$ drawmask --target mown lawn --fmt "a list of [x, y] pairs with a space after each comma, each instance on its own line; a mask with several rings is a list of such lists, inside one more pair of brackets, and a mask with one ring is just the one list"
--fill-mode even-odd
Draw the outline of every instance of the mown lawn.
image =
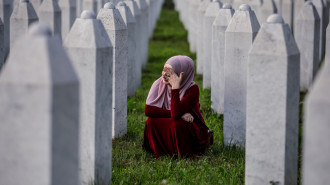
[[232, 184], [244, 184], [244, 151], [233, 147], [228, 147], [224, 146], [222, 140], [223, 120], [222, 116], [213, 113], [211, 109], [210, 94], [210, 89], [202, 90], [202, 77], [199, 75], [195, 76], [195, 82], [200, 86], [200, 98], [201, 110], [207, 124], [215, 133], [215, 143], [205, 155], [198, 159], [182, 158], [177, 159], [169, 157], [162, 157], [158, 159], [154, 159], [151, 155], [142, 150], [143, 133], [145, 122], [147, 118], [144, 114], [145, 101], [153, 81], [160, 77], [163, 66], [167, 59], [175, 55], [186, 55], [195, 60], [196, 58], [195, 54], [189, 52], [189, 46], [187, 42], [187, 33], [179, 19], [176, 11], [163, 8], [152, 38], [149, 43], [149, 59], [146, 68], [143, 72], [142, 87], [136, 91], [136, 97], [128, 99], [128, 134], [122, 138], [113, 140], [112, 179], [112, 184], [213, 184], [223, 184], [227, 185]]

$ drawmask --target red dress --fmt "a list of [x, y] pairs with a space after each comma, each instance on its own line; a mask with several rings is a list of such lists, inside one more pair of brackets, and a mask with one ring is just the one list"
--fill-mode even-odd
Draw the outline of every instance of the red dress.
[[[200, 112], [199, 105], [199, 89], [196, 84], [187, 90], [181, 102], [179, 96], [179, 89], [171, 90], [171, 105], [170, 110], [168, 110], [148, 105], [145, 106], [145, 115], [149, 117], [146, 122], [144, 133], [143, 148], [147, 151], [153, 153], [156, 158], [162, 155], [167, 155], [171, 156], [177, 154], [181, 157], [186, 156], [191, 156], [204, 153], [207, 146], [208, 137], [207, 132], [207, 128], [203, 122], [198, 120], [203, 119], [203, 118]], [[183, 120], [182, 121], [181, 116], [186, 113], [189, 113], [194, 116], [194, 120], [192, 124]], [[201, 118], [199, 119], [196, 114]]]

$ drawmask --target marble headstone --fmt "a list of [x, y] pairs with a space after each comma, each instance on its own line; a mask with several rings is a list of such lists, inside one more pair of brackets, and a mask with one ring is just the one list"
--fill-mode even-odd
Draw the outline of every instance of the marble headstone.
[[191, 26], [191, 31], [190, 29], [191, 35], [191, 39], [190, 50], [191, 52], [195, 52], [197, 51], [196, 46], [197, 48], [197, 28], [198, 24], [197, 22], [198, 10], [197, 12], [200, 2], [200, 0], [192, 0], [191, 3], [191, 9], [189, 19]]
[[103, 25], [100, 20], [96, 19], [95, 15], [91, 10], [82, 11], [81, 18], [77, 18], [64, 43], [73, 65], [77, 73], [80, 83], [80, 124], [79, 131], [80, 161], [79, 159], [80, 166], [79, 171], [82, 184], [87, 185], [91, 179], [102, 184], [106, 184], [110, 181], [111, 177], [112, 133], [112, 55], [112, 46]]
[[298, 148], [299, 95], [299, 51], [288, 24], [285, 24], [283, 18], [277, 14], [272, 14], [261, 27], [254, 41], [249, 54], [247, 81], [247, 102], [246, 106], [247, 112], [246, 119], [247, 121], [246, 126], [245, 185], [261, 185], [274, 183], [281, 184], [297, 184]]
[[224, 74], [225, 70], [224, 66], [225, 46], [225, 31], [234, 13], [234, 11], [230, 4], [224, 4], [221, 10], [220, 9], [214, 22], [212, 28], [212, 47], [211, 82], [211, 106], [214, 111], [220, 114], [224, 114]]
[[137, 79], [138, 74], [137, 70], [142, 70], [137, 66], [136, 55], [136, 45], [135, 30], [136, 22], [134, 17], [131, 11], [125, 3], [126, 2], [119, 2], [117, 6], [120, 13], [123, 18], [124, 21], [127, 26], [128, 34], [128, 41], [127, 39], [128, 47], [128, 58], [127, 71], [128, 75], [127, 78], [128, 81], [127, 85], [127, 92], [128, 96], [132, 96], [131, 97], [135, 95], [135, 89], [137, 86], [137, 82], [136, 77]]
[[140, 46], [138, 47], [141, 47], [142, 61], [142, 65], [143, 69], [146, 65], [146, 64], [148, 57], [148, 37], [149, 39], [148, 30], [148, 8], [149, 8], [145, 0], [135, 0], [137, 3], [139, 10], [140, 8], [141, 14], [141, 23], [140, 21], [141, 26], [138, 28], [140, 28], [141, 38], [142, 41]]
[[198, 23], [197, 28], [197, 52], [196, 56], [197, 60], [196, 65], [196, 70], [197, 74], [203, 74], [203, 67], [204, 59], [203, 61], [204, 55], [204, 50], [203, 43], [204, 45], [203, 37], [203, 33], [204, 15], [206, 10], [211, 1], [212, 0], [203, 0], [202, 2], [201, 0], [198, 10], [198, 15], [197, 20], [198, 18], [197, 25]]
[[211, 71], [212, 65], [211, 67], [212, 61], [211, 63], [212, 53], [212, 26], [215, 19], [219, 11], [222, 6], [222, 3], [218, 0], [213, 0], [209, 5], [205, 12], [203, 24], [203, 45], [204, 49], [203, 60], [203, 88], [210, 88], [211, 86]]
[[50, 28], [39, 25], [32, 25], [29, 31], [29, 34], [20, 38], [11, 50], [9, 57], [0, 74], [0, 114], [1, 118], [0, 131], [0, 184], [9, 185], [9, 184], [22, 185], [30, 184], [39, 185], [51, 184], [72, 185], [80, 185], [78, 170], [78, 159], [79, 100], [79, 82], [67, 55], [61, 44], [60, 38], [51, 36]]
[[141, 86], [142, 72], [142, 60], [141, 45], [142, 40], [141, 33], [141, 12], [137, 5], [137, 3], [133, 0], [125, 0], [126, 5], [129, 7], [134, 17], [136, 22], [135, 27], [135, 39], [136, 47], [135, 52], [136, 52], [135, 56], [136, 56], [135, 60], [136, 64], [136, 73], [137, 75], [135, 79], [136, 83], [135, 82], [136, 86], [135, 88], [139, 88]]
[[112, 129], [112, 137], [114, 138], [122, 136], [127, 133], [127, 72], [128, 50], [128, 44], [127, 46], [128, 34], [127, 27], [118, 9], [116, 9], [114, 4], [110, 3], [106, 3], [103, 8], [99, 11], [97, 18], [102, 22], [106, 30], [112, 44], [113, 48], [113, 96]]
[[312, 2], [307, 1], [300, 11], [297, 18], [296, 18], [294, 35], [301, 54], [300, 59], [300, 87], [301, 91], [307, 91], [310, 86], [311, 85], [319, 67], [319, 49], [320, 19], [316, 10]]
[[243, 4], [236, 11], [227, 28], [225, 34], [225, 57], [224, 61], [225, 69], [225, 81], [224, 104], [224, 124], [223, 128], [224, 142], [225, 145], [235, 145], [245, 147], [246, 114], [246, 84], [248, 56], [249, 50], [258, 31], [260, 26], [256, 17], [249, 5]]

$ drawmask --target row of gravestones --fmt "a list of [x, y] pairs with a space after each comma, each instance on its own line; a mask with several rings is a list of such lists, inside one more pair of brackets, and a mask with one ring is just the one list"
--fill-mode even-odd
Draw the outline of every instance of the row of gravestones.
[[[135, 48], [141, 48], [145, 41], [136, 40], [143, 37], [141, 33], [147, 33], [148, 23], [141, 25], [144, 20], [149, 20], [148, 15], [143, 17], [136, 12], [140, 11], [137, 1], [129, 0], [118, 2], [117, 7], [112, 3], [107, 3], [99, 11], [97, 15], [91, 10], [82, 11], [80, 18], [76, 18], [63, 42], [59, 34], [54, 33], [55, 27], [61, 25], [54, 20], [61, 20], [60, 14], [56, 14], [57, 0], [44, 0], [39, 9], [48, 2], [49, 7], [48, 22], [41, 22], [41, 11], [37, 16], [32, 5], [28, 0], [20, 0], [14, 9], [10, 19], [10, 34], [21, 31], [10, 48], [10, 52], [7, 59], [0, 72], [0, 115], [1, 119], [0, 130], [0, 184], [61, 184], [65, 185], [97, 183], [102, 184], [108, 184], [111, 179], [112, 138], [121, 136], [126, 133], [127, 105], [127, 83], [135, 83], [136, 77], [129, 79], [130, 62], [136, 63], [132, 70], [141, 70], [141, 66], [137, 66], [137, 61], [130, 61], [130, 54], [134, 60], [142, 50], [136, 51]], [[0, 27], [0, 43], [4, 43], [6, 23]], [[153, 21], [157, 19], [159, 13], [153, 10]], [[163, 2], [154, 0], [159, 10]]]
[[[0, 51], [0, 68], [9, 54], [10, 46], [14, 44], [15, 40], [21, 35], [25, 33], [30, 23], [37, 21], [48, 24], [55, 35], [62, 35], [62, 40], [64, 41], [74, 22], [77, 12], [80, 17], [81, 7], [97, 12], [96, 5], [101, 4], [94, 0], [79, 0], [77, 1], [73, 0], [67, 1], [69, 0], [34, 0], [27, 4], [28, 0], [16, 0], [15, 2], [6, 0], [0, 0], [0, 16], [3, 21], [4, 27], [4, 46], [0, 46], [3, 50]], [[132, 27], [129, 29], [129, 59], [128, 80], [133, 83], [127, 83], [128, 96], [133, 96], [136, 88], [141, 84], [141, 70], [138, 70], [140, 66], [145, 67], [148, 54], [148, 40], [150, 37], [160, 11], [161, 4], [160, 1], [154, 0], [137, 0], [135, 3], [131, 1], [126, 2], [131, 10], [135, 20], [130, 19], [127, 27]], [[119, 0], [103, 0], [101, 3], [106, 1], [119, 2]], [[13, 13], [11, 10], [14, 4], [17, 8], [13, 8]]]
[[[232, 5], [233, 9], [238, 9], [239, 5], [244, 4], [249, 4], [254, 11], [260, 23], [265, 22], [267, 17], [272, 14], [275, 13], [281, 14], [286, 23], [290, 25], [291, 30], [293, 30], [295, 20], [299, 13], [301, 8], [304, 4], [305, 0], [241, 0], [222, 0], [221, 3], [228, 3]], [[199, 47], [199, 39], [203, 39], [199, 36], [203, 31], [198, 27], [203, 27], [203, 19], [205, 12], [209, 5], [212, 0], [183, 0], [179, 1], [175, 0], [177, 9], [180, 11], [180, 17], [185, 26], [188, 31], [188, 39], [190, 46], [191, 51], [199, 53], [199, 52], [203, 53]], [[312, 0], [313, 3], [320, 17], [321, 21], [325, 26], [329, 23], [330, 7], [328, 5], [330, 1], [326, 0]], [[203, 74], [203, 68], [199, 67], [200, 69], [196, 68], [199, 74]], [[215, 12], [210, 12], [208, 16], [209, 17], [215, 16]], [[203, 60], [203, 57], [197, 55], [197, 60]], [[323, 38], [324, 29], [320, 29], [323, 30], [319, 36]], [[324, 54], [324, 50], [320, 50], [320, 57]]]
[[[224, 115], [223, 135], [225, 145], [235, 145], [246, 147], [245, 184], [297, 184], [298, 152], [299, 91], [309, 91], [305, 106], [303, 167], [303, 184], [325, 184], [329, 183], [330, 163], [330, 147], [329, 143], [330, 119], [329, 75], [330, 70], [328, 54], [323, 68], [312, 86], [312, 83], [320, 65], [319, 43], [324, 40], [320, 38], [321, 22], [317, 10], [312, 2], [308, 1], [300, 9], [295, 21], [294, 38], [290, 25], [285, 23], [285, 19], [278, 14], [273, 14], [260, 26], [256, 14], [249, 5], [243, 4], [235, 11], [230, 4], [225, 4], [220, 8], [221, 4], [218, 0], [208, 3], [203, 19], [203, 28], [197, 40], [197, 57], [200, 53], [198, 49], [201, 45], [203, 52], [201, 61], [197, 61], [197, 73], [199, 64], [202, 61], [204, 87], [211, 87], [212, 108]], [[184, 12], [190, 10], [183, 7], [182, 1], [175, 1], [176, 7], [180, 13], [183, 21], [189, 21], [188, 17], [198, 16]], [[194, 25], [187, 22], [187, 29], [199, 29], [188, 27]], [[204, 0], [200, 7], [204, 5], [208, 0]], [[217, 101], [222, 103], [216, 104]]]
[[[191, 50], [197, 52], [197, 73], [203, 74], [203, 87], [206, 88], [213, 86], [219, 87], [219, 83], [215, 80], [212, 81], [212, 75], [214, 79], [218, 78], [217, 68], [213, 68], [212, 64], [217, 65], [216, 62], [220, 60], [219, 57], [215, 51], [218, 49], [218, 43], [214, 43], [217, 39], [212, 39], [218, 36], [217, 34], [219, 27], [224, 27], [225, 22], [230, 22], [221, 20], [222, 16], [218, 17], [218, 11], [222, 8], [222, 4], [219, 0], [215, 0], [212, 2], [208, 0], [203, 1], [197, 0], [191, 1], [177, 1], [177, 9], [181, 12], [180, 15], [181, 19], [188, 31], [188, 41], [190, 41]], [[312, 16], [306, 16], [306, 10], [302, 11], [304, 1], [297, 0], [294, 7], [291, 1], [288, 6], [285, 0], [281, 3], [276, 3], [270, 0], [261, 3], [258, 1], [248, 1], [248, 3], [254, 11], [259, 22], [263, 23], [269, 15], [279, 12], [292, 29], [294, 24], [296, 28], [294, 34], [301, 51], [304, 50], [310, 51], [303, 57], [309, 60], [311, 52], [318, 54], [316, 59], [315, 65], [323, 59], [325, 51], [325, 29], [328, 23], [329, 17], [327, 1], [323, 2], [322, 0], [313, 0], [313, 11], [310, 6], [308, 12], [312, 12]], [[212, 88], [211, 98], [213, 103], [214, 110], [219, 113], [223, 113], [223, 101], [216, 97], [217, 90], [221, 88]], [[303, 39], [306, 31], [309, 32], [315, 31], [315, 29], [319, 31], [318, 35], [313, 35], [313, 37], [320, 37], [312, 40], [318, 43], [313, 43], [313, 47], [315, 51], [305, 47], [307, 41]], [[311, 83], [310, 77], [312, 75], [308, 70], [306, 75], [302, 75], [301, 85], [302, 91], [306, 91]], [[237, 7], [240, 1], [233, 1], [233, 7]], [[310, 29], [311, 20], [320, 25], [313, 25]], [[314, 47], [315, 44], [319, 44], [319, 47]], [[295, 21], [293, 25], [293, 17]], [[282, 7], [280, 9], [275, 7]], [[295, 9], [294, 13], [291, 11]], [[289, 9], [286, 7], [292, 7]], [[305, 67], [305, 62], [303, 62]]]

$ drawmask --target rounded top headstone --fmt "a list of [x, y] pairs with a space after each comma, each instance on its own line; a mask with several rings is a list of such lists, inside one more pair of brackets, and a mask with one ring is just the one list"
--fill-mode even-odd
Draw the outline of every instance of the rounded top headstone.
[[305, 7], [307, 5], [312, 5], [314, 4], [310, 1], [306, 1], [305, 3]]
[[247, 4], [243, 4], [239, 6], [239, 10], [242, 11], [250, 11], [251, 9], [251, 7]]
[[48, 26], [41, 23], [34, 23], [30, 26], [29, 31], [29, 35], [34, 36], [45, 36], [50, 37], [52, 35], [52, 31], [51, 30]]
[[28, 3], [30, 1], [28, 0], [20, 0], [21, 3]]
[[232, 9], [232, 6], [230, 4], [226, 3], [221, 7], [224, 9]]
[[284, 21], [281, 15], [277, 14], [274, 14], [270, 15], [267, 19], [267, 23], [274, 23], [283, 24], [284, 22]]
[[113, 3], [109, 2], [105, 4], [104, 7], [106, 9], [115, 9], [115, 5]]
[[119, 1], [119, 6], [127, 6], [126, 3], [121, 1], [120, 3]]
[[84, 10], [81, 14], [81, 19], [95, 19], [96, 17], [93, 11], [89, 10]]

